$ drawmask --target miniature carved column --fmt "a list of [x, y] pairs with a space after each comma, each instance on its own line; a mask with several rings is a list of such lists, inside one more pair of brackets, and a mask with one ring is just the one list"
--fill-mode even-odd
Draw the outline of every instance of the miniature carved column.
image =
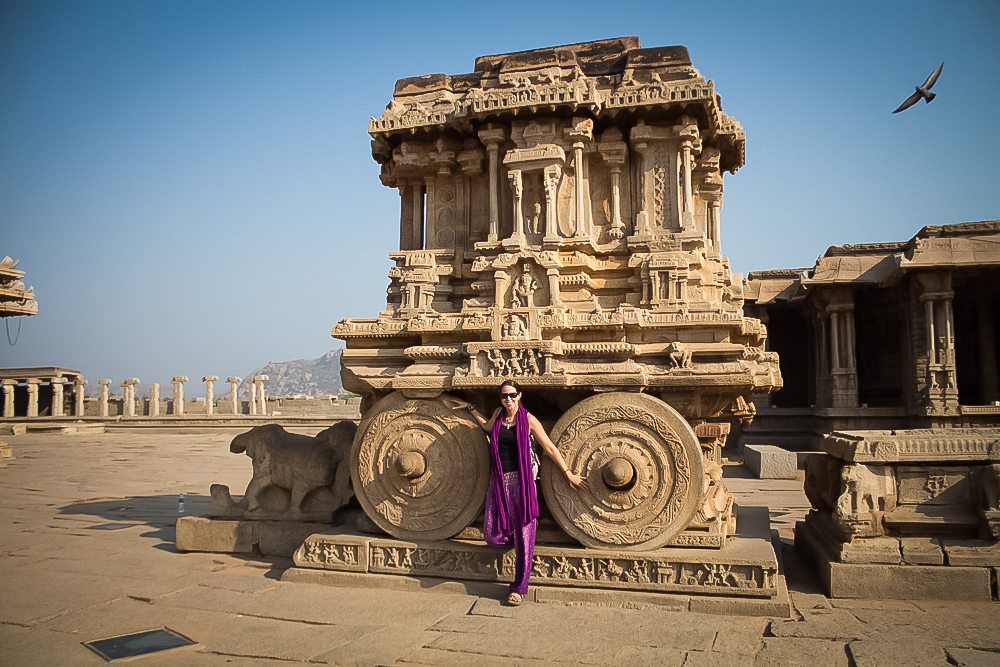
[[560, 175], [560, 170], [558, 165], [550, 165], [544, 168], [543, 175], [543, 183], [546, 201], [545, 218], [545, 231], [543, 243], [558, 243], [559, 241], [557, 213], [558, 209], [557, 192]]
[[700, 138], [696, 122], [692, 118], [684, 117], [681, 125], [677, 126], [678, 136], [681, 141], [680, 164], [680, 173], [682, 185], [681, 218], [681, 228], [690, 230], [694, 225], [694, 214], [692, 176], [692, 166], [693, 154], [701, 150]]
[[15, 408], [14, 407], [14, 394], [17, 381], [12, 379], [5, 379], [0, 386], [2, 386], [3, 396], [3, 416], [6, 418], [10, 418], [14, 417]]
[[511, 187], [513, 198], [513, 230], [509, 241], [522, 247], [525, 243], [524, 224], [524, 219], [522, 205], [523, 183], [521, 170], [517, 169], [511, 169], [507, 174]]
[[99, 379], [100, 391], [100, 396], [99, 400], [100, 408], [100, 417], [109, 417], [109, 387], [111, 383], [111, 379]]
[[617, 240], [623, 238], [625, 234], [625, 226], [621, 217], [621, 194], [620, 179], [627, 153], [627, 146], [624, 142], [621, 132], [615, 128], [611, 128], [603, 133], [601, 142], [596, 145], [604, 161], [608, 166], [611, 177], [611, 227], [608, 233], [610, 237]]
[[151, 417], [158, 417], [160, 410], [160, 387], [159, 383], [153, 383], [150, 385], [148, 415]]
[[423, 243], [424, 250], [434, 247], [436, 235], [435, 190], [435, 176], [432, 174], [424, 176], [424, 195], [425, 199]]
[[259, 402], [259, 409], [258, 411], [260, 415], [267, 415], [266, 404], [266, 398], [264, 384], [265, 381], [269, 380], [269, 376], [265, 375], [257, 375], [256, 379], [258, 386], [257, 394]]
[[205, 383], [206, 399], [206, 416], [213, 416], [214, 412], [214, 382], [218, 380], [218, 376], [212, 375], [207, 375], [202, 377], [202, 381]]
[[241, 381], [241, 378], [234, 376], [226, 377], [226, 381], [230, 386], [230, 390], [231, 410], [234, 415], [239, 414], [238, 386]]
[[551, 268], [546, 270], [548, 281], [550, 300], [549, 306], [562, 306], [559, 282], [559, 273], [557, 269]]
[[188, 376], [174, 376], [172, 379], [173, 405], [173, 415], [184, 415], [184, 384], [189, 380]]
[[258, 415], [257, 407], [258, 409], [257, 392], [257, 376], [251, 376], [249, 384], [250, 393], [249, 408], [251, 415]]
[[64, 416], [64, 384], [68, 382], [68, 378], [61, 377], [55, 377], [50, 380], [52, 391], [52, 403], [51, 416], [56, 417]]
[[957, 409], [958, 403], [958, 395], [954, 348], [952, 300], [954, 295], [951, 285], [951, 272], [929, 272], [917, 274], [917, 279], [922, 288], [920, 299], [924, 305], [927, 364], [924, 407], [931, 412], [939, 412]]
[[571, 127], [567, 129], [566, 134], [572, 142], [574, 153], [574, 167], [576, 228], [574, 236], [590, 239], [589, 213], [586, 198], [586, 168], [584, 156], [584, 149], [593, 136], [593, 120], [584, 118], [573, 118]]
[[27, 384], [28, 396], [27, 417], [38, 417], [38, 405], [40, 380], [36, 378], [28, 378], [26, 381]]
[[832, 406], [842, 408], [858, 407], [857, 371], [856, 367], [853, 293], [847, 288], [838, 288], [830, 294], [830, 303], [827, 307], [830, 319], [830, 350], [832, 361]]
[[499, 237], [499, 145], [506, 137], [504, 129], [494, 126], [487, 126], [487, 128], [479, 131], [480, 140], [486, 145], [489, 161], [489, 225], [488, 242], [495, 243]]
[[85, 413], [85, 396], [84, 391], [87, 381], [81, 376], [77, 376], [74, 380], [74, 415], [77, 417], [83, 417]]
[[424, 248], [424, 221], [423, 186], [418, 182], [414, 182], [411, 186], [413, 204], [411, 226], [411, 237], [413, 244], [413, 248], [419, 250]]

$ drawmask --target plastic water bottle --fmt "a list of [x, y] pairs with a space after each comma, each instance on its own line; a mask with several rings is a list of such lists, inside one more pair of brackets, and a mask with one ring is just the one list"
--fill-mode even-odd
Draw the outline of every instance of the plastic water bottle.
[[183, 493], [178, 496], [178, 514], [184, 514], [185, 510], [184, 504], [185, 502]]

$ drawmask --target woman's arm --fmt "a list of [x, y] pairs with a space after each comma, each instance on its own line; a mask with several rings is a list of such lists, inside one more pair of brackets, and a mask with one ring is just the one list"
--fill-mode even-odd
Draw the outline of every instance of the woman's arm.
[[584, 483], [584, 479], [572, 471], [567, 465], [561, 454], [551, 441], [540, 422], [534, 416], [529, 413], [528, 418], [531, 432], [537, 442], [539, 442], [546, 455], [555, 462], [556, 462], [569, 482], [574, 488], [578, 487]]
[[497, 408], [489, 419], [482, 415], [471, 403], [455, 398], [445, 399], [445, 403], [454, 410], [466, 410], [471, 414], [473, 418], [486, 433], [491, 433], [496, 419], [500, 412], [501, 408]]

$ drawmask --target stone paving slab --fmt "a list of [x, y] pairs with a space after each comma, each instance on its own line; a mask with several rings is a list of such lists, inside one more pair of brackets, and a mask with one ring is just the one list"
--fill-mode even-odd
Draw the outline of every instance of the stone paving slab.
[[[743, 478], [730, 465], [725, 468], [741, 505], [769, 505], [772, 525], [778, 527], [794, 613], [791, 618], [756, 618], [696, 613], [667, 596], [629, 608], [604, 599], [562, 597], [512, 608], [500, 605], [506, 587], [489, 583], [474, 588], [452, 581], [413, 581], [407, 591], [281, 582], [291, 563], [286, 559], [179, 552], [174, 548], [177, 495], [184, 492], [189, 513], [208, 508], [208, 486], [216, 482], [241, 490], [250, 478], [250, 460], [227, 452], [232, 433], [163, 430], [69, 435], [26, 434], [10, 438], [17, 454], [0, 472], [0, 665], [107, 665], [80, 642], [166, 625], [198, 641], [195, 646], [138, 659], [129, 664], [183, 666], [337, 664], [384, 665], [664, 664], [669, 665], [868, 664], [872, 663], [1000, 665], [1000, 603], [885, 600], [831, 600], [822, 595], [815, 577], [790, 550], [790, 528], [808, 509], [799, 480], [768, 482]], [[128, 524], [116, 530], [96, 529], [103, 524]]]

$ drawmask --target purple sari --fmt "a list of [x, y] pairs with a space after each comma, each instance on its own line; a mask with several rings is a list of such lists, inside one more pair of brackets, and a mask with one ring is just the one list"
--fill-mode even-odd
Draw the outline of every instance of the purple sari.
[[[535, 520], [539, 515], [536, 486], [531, 464], [530, 441], [530, 428], [527, 411], [521, 405], [515, 417], [515, 432], [518, 451], [521, 505], [523, 512], [515, 513], [509, 503], [504, 488], [504, 477], [500, 462], [498, 447], [498, 440], [503, 415], [497, 416], [490, 439], [490, 480], [486, 502], [484, 532], [484, 541], [493, 546], [508, 546], [512, 544], [515, 532]], [[515, 514], [520, 514], [521, 525], [515, 525]]]

